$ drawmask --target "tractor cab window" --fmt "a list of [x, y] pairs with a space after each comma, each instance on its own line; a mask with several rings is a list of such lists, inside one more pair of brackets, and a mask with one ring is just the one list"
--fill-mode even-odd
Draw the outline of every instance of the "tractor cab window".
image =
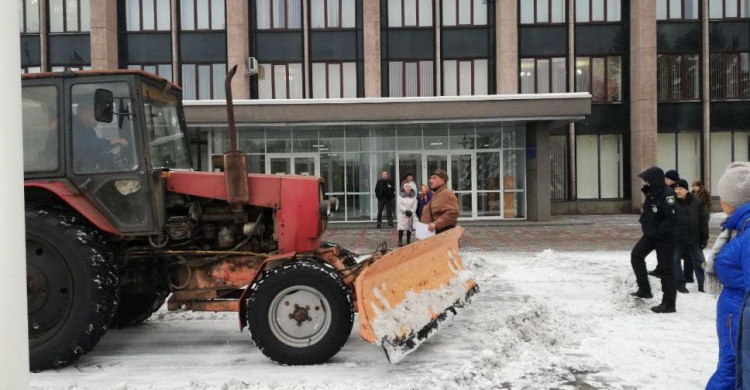
[[[72, 87], [71, 94], [71, 117], [73, 156], [73, 166], [76, 173], [90, 173], [131, 171], [138, 167], [135, 150], [133, 101], [127, 83], [103, 83], [77, 84]], [[112, 93], [112, 118], [110, 122], [102, 122], [97, 119], [95, 112], [95, 97], [96, 91], [101, 89]]]
[[57, 171], [59, 167], [58, 92], [56, 86], [29, 86], [23, 88], [22, 97], [24, 164], [25, 173], [50, 172]]
[[180, 119], [178, 115], [178, 96], [168, 88], [160, 88], [144, 83], [142, 89], [142, 94], [144, 101], [144, 111], [150, 154], [151, 168], [187, 169], [191, 168], [186, 137], [180, 124]]

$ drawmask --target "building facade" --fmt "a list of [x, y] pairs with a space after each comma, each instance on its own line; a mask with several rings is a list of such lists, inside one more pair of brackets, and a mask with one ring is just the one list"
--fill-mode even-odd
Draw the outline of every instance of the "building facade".
[[[548, 177], [552, 214], [633, 212], [641, 207], [639, 172], [652, 165], [678, 170], [686, 180], [703, 180], [712, 190], [728, 162], [747, 160], [750, 105], [750, 5], [748, 0], [118, 0], [19, 0], [23, 73], [69, 69], [137, 68], [156, 73], [182, 86], [197, 169], [213, 169], [210, 158], [226, 151], [226, 124], [221, 119], [224, 77], [229, 66], [238, 65], [242, 75], [251, 56], [260, 63], [257, 77], [234, 77], [233, 92], [241, 107], [283, 107], [288, 114], [310, 101], [348, 111], [357, 100], [400, 101], [406, 109], [420, 110], [419, 98], [467, 103], [464, 117], [447, 120], [441, 112], [363, 121], [332, 110], [330, 117], [262, 119], [262, 111], [250, 111], [239, 123], [241, 143], [253, 172], [319, 174], [327, 179], [329, 192], [345, 198], [346, 221], [373, 220], [375, 207], [371, 193], [381, 168], [398, 177], [410, 171], [422, 182], [434, 166], [449, 169], [466, 218], [526, 218], [528, 201], [523, 178], [505, 171], [526, 162], [537, 150], [522, 136], [535, 121], [545, 121], [543, 111], [522, 118], [474, 115], [473, 106], [491, 103], [495, 95], [590, 92], [590, 116], [569, 124], [585, 108], [550, 121]], [[494, 184], [484, 183], [482, 168], [497, 165]]]

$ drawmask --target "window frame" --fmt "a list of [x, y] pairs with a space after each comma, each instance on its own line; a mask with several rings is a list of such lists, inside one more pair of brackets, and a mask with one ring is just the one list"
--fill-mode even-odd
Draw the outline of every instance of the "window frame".
[[428, 1], [431, 5], [431, 16], [429, 25], [422, 25], [420, 15], [420, 0], [414, 0], [415, 4], [416, 25], [405, 25], [406, 6], [405, 4], [406, 0], [397, 0], [401, 6], [401, 20], [399, 25], [395, 26], [389, 25], [390, 17], [387, 12], [388, 2], [386, 2], [386, 9], [385, 26], [390, 29], [432, 29], [436, 28], [435, 17], [435, 10], [434, 1]]
[[[750, 52], [714, 52], [709, 54], [709, 81], [710, 99], [711, 101], [720, 100], [743, 100], [750, 99], [750, 87], [744, 94], [742, 69], [743, 63], [750, 63]], [[738, 73], [737, 86], [738, 96], [734, 97], [728, 96], [729, 84], [729, 77], [727, 77], [729, 58], [737, 58], [737, 69]], [[720, 97], [713, 96], [714, 86], [711, 82], [711, 77], [713, 73], [713, 67], [714, 63], [713, 58], [715, 56], [720, 56], [721, 60], [720, 72], [723, 74]], [[748, 75], [748, 83], [750, 83], [750, 72]], [[743, 61], [743, 56], [747, 57], [745, 61]]]
[[29, 16], [27, 9], [27, 0], [21, 0], [21, 8], [18, 10], [21, 11], [23, 16], [23, 20], [20, 26], [20, 34], [25, 35], [36, 35], [40, 34], [41, 12], [41, 3], [37, 3], [37, 9], [38, 7], [37, 16], [37, 31], [28, 31], [28, 20]]
[[[393, 97], [393, 92], [390, 88], [390, 65], [393, 63], [401, 63], [401, 95], [397, 97], [407, 98], [436, 96], [435, 85], [436, 87], [436, 59], [388, 59], [387, 62], [389, 71], [388, 74], [389, 97]], [[421, 81], [421, 62], [431, 62], [433, 74], [432, 81], [432, 87], [433, 93], [430, 95], [421, 95], [422, 86]], [[406, 65], [410, 63], [416, 64], [417, 76], [416, 78], [417, 84], [416, 88], [418, 92], [416, 96], [406, 96]]]
[[608, 20], [609, 16], [609, 0], [603, 0], [603, 6], [604, 20], [593, 20], [593, 2], [596, 0], [576, 0], [576, 9], [578, 1], [583, 1], [588, 2], [588, 20], [584, 21], [577, 21], [577, 8], [576, 11], [576, 15], [574, 15], [575, 23], [578, 24], [605, 24], [622, 23], [623, 16], [622, 7], [622, 0], [618, 0], [620, 9], [620, 19], [615, 21]]
[[[156, 67], [156, 75], [160, 77], [164, 78], [171, 82], [174, 77], [174, 67], [172, 62], [166, 63], [161, 63], [143, 62], [145, 63], [132, 64], [134, 63], [129, 63], [125, 66], [129, 69], [145, 71], [145, 67], [152, 66]], [[170, 67], [172, 74], [170, 78], [167, 78], [159, 72], [159, 66], [164, 66], [167, 65]], [[189, 63], [186, 65], [193, 65], [195, 64]], [[206, 65], [204, 64], [197, 64], [200, 65]], [[137, 66], [139, 68], [133, 68]]]
[[[456, 24], [445, 24], [443, 9], [445, 8], [445, 0], [441, 0], [440, 4], [441, 8], [441, 27], [449, 28], [464, 27], [478, 27], [489, 26], [490, 22], [489, 1], [485, 0], [470, 0], [470, 23], [466, 24], [460, 22], [460, 4], [461, 0], [455, 0], [456, 6]], [[484, 2], [485, 9], [487, 13], [486, 16], [486, 22], [483, 24], [475, 24], [475, 3], [476, 1]]]
[[[709, 20], [720, 20], [727, 19], [731, 20], [746, 19], [750, 19], [750, 4], [747, 5], [748, 9], [747, 8], [748, 16], [742, 16], [742, 10], [743, 0], [706, 0], [709, 1], [709, 12], [708, 16]], [[711, 10], [710, 6], [712, 1], [720, 1], [721, 6], [722, 10], [722, 16], [718, 18], [711, 18]], [[737, 16], [729, 16], [731, 17], [726, 16], [726, 8], [727, 10], [726, 4], [730, 1], [736, 1], [737, 5]]]
[[[345, 99], [345, 91], [344, 64], [354, 64], [355, 68], [355, 77], [354, 84], [355, 97], [359, 97], [358, 86], [358, 61], [316, 61], [310, 63], [310, 72], [311, 80], [315, 80], [315, 75], [313, 71], [313, 65], [317, 64], [321, 64], [325, 65], [325, 82], [326, 86], [325, 97], [320, 99], [339, 99], [339, 98], [331, 97], [329, 80], [330, 68], [331, 65], [340, 65], [339, 75], [340, 85], [340, 99]], [[314, 81], [311, 85], [311, 98], [315, 98], [313, 89]], [[288, 73], [288, 66], [287, 71]]]
[[[198, 32], [221, 31], [226, 31], [227, 21], [226, 0], [208, 0], [208, 18], [209, 28], [207, 29], [198, 28], [198, 23], [197, 0], [181, 0], [179, 3], [180, 21], [180, 32]], [[182, 23], [182, 1], [191, 1], [193, 4], [193, 29], [185, 29]], [[224, 28], [213, 28], [213, 5], [214, 1], [220, 1], [224, 2]], [[156, 30], [159, 31], [168, 31], [166, 30]], [[147, 31], [154, 31], [152, 30], [144, 30]], [[170, 4], [170, 10], [171, 8], [171, 2]], [[142, 19], [142, 12], [141, 17]]]
[[[183, 67], [187, 65], [195, 68], [194, 72], [195, 76], [195, 101], [204, 100], [214, 100], [219, 99], [214, 94], [214, 89], [215, 81], [213, 77], [214, 73], [214, 66], [225, 66], [225, 72], [228, 72], [228, 67], [227, 63], [215, 62], [180, 62], [180, 79], [183, 90], [183, 97], [184, 95], [184, 74]], [[205, 66], [209, 64], [211, 71], [211, 82], [209, 87], [210, 95], [210, 99], [200, 99], [200, 79], [199, 66]]]
[[[524, 94], [539, 94], [538, 89], [539, 81], [537, 75], [538, 64], [539, 60], [549, 60], [549, 92], [545, 93], [565, 93], [569, 90], [568, 81], [569, 76], [568, 71], [568, 58], [565, 56], [540, 56], [536, 57], [519, 57], [519, 69], [521, 69], [522, 61], [531, 59], [534, 60], [534, 92], [521, 92], [522, 84], [521, 76], [519, 74], [519, 93]], [[563, 59], [566, 66], [565, 79], [565, 91], [561, 92], [554, 92], [552, 88], [554, 84], [553, 75], [553, 59]]]
[[[561, 22], [553, 21], [553, 11], [552, 2], [558, 0], [546, 0], [548, 9], [548, 22], [538, 22], [538, 0], [531, 0], [533, 3], [534, 22], [522, 22], [522, 7], [519, 2], [518, 7], [518, 17], [519, 25], [524, 25], [528, 26], [533, 25], [563, 25], [567, 24], [568, 17], [567, 13], [568, 13], [567, 0], [563, 0], [563, 12], [562, 16], [563, 20]], [[521, 2], [530, 0], [518, 0]]]
[[[254, 0], [254, 20], [250, 22], [253, 23], [256, 31], [300, 31], [304, 29], [304, 6], [303, 2], [310, 2], [307, 0], [280, 0], [284, 2], [286, 11], [284, 17], [284, 27], [275, 27], [273, 22], [274, 18], [273, 3], [274, 0]], [[258, 1], [263, 1], [268, 2], [269, 8], [269, 28], [260, 28], [257, 21], [258, 17], [257, 5]], [[289, 1], [300, 1], [300, 28], [289, 28]], [[308, 19], [312, 19], [312, 13], [308, 11]], [[310, 27], [309, 30], [321, 30], [319, 27], [314, 29]], [[326, 18], [326, 25], [327, 23], [327, 16]], [[356, 11], [355, 13], [355, 19], [356, 17]]]
[[[700, 53], [657, 53], [657, 65], [656, 69], [657, 73], [657, 102], [682, 101], [695, 101], [701, 99], [701, 90], [702, 86], [700, 82], [701, 76], [701, 62]], [[680, 74], [680, 91], [683, 96], [687, 96], [688, 76], [688, 64], [687, 57], [690, 56], [697, 56], [697, 62], [698, 69], [696, 73], [697, 75], [697, 83], [698, 89], [697, 96], [693, 97], [675, 98], [673, 97], [674, 73], [671, 71], [674, 58], [679, 57], [681, 58]], [[667, 95], [665, 99], [659, 99], [658, 87], [659, 85], [659, 57], [661, 56], [668, 58], [666, 66], [667, 70]]]
[[[312, 0], [306, 0], [309, 5], [309, 19], [308, 23], [310, 31], [337, 30], [357, 30], [357, 8], [358, 4], [357, 1], [353, 0], [354, 14], [354, 27], [344, 27], [344, 15], [343, 11], [344, 7], [344, 0], [319, 0], [324, 3], [323, 12], [324, 27], [313, 27], [312, 24], [313, 11]], [[337, 1], [339, 5], [339, 11], [338, 26], [329, 26], [328, 9], [328, 4], [333, 1]]]
[[[82, 33], [90, 33], [90, 24], [88, 30], [81, 30], [81, 20], [82, 22], [81, 13], [81, 0], [61, 0], [62, 4], [62, 24], [63, 28], [62, 31], [52, 31], [51, 25], [52, 13], [50, 9], [52, 5], [48, 0], [47, 3], [47, 22], [48, 26], [50, 26], [48, 34]], [[67, 6], [68, 2], [76, 2], [77, 6], [77, 29], [73, 30], [68, 28]], [[90, 12], [90, 1], [89, 4], [89, 18], [91, 17]]]
[[[588, 91], [581, 91], [577, 89], [578, 83], [576, 80], [576, 92], [589, 92], [592, 96], [592, 104], [622, 103], [623, 99], [622, 66], [622, 56], [613, 55], [609, 56], [605, 55], [598, 55], [594, 56], [575, 56], [576, 64], [581, 59], [588, 59], [588, 70], [589, 76], [588, 81]], [[602, 100], [595, 99], [593, 92], [594, 73], [593, 64], [594, 59], [604, 59], [604, 71], [605, 91], [605, 95], [610, 95], [608, 94], [610, 84], [609, 73], [610, 58], [619, 58], [620, 64], [620, 77], [619, 100], [610, 100], [606, 98]]]
[[[258, 65], [269, 66], [271, 70], [270, 76], [266, 74], [265, 77], [271, 77], [271, 98], [260, 98], [260, 90], [258, 87], [258, 100], [280, 100], [303, 99], [307, 98], [305, 90], [306, 77], [304, 69], [304, 63], [300, 62], [264, 62]], [[287, 75], [286, 90], [286, 98], [277, 98], [276, 96], [275, 80], [276, 82], [275, 73], [275, 66], [285, 65], [286, 74], [289, 75], [289, 65], [299, 65], [302, 70], [302, 80], [301, 87], [302, 96], [299, 98], [290, 98], [290, 84]], [[258, 84], [261, 82], [258, 79]]]
[[663, 0], [666, 4], [666, 19], [659, 19], [658, 12], [659, 4], [657, 3], [661, 0], [656, 0], [656, 17], [657, 21], [698, 21], [702, 19], [702, 12], [701, 1], [698, 2], [698, 12], [696, 18], [685, 18], [685, 14], [686, 2], [691, 0], [680, 0], [681, 7], [680, 12], [680, 18], [671, 18], [671, 0]]
[[[443, 78], [445, 75], [445, 62], [450, 61], [456, 62], [456, 95], [446, 95], [445, 90], [445, 82], [441, 83], [441, 96], [476, 96], [476, 83], [477, 85], [475, 62], [478, 61], [487, 61], [487, 84], [486, 88], [488, 96], [490, 93], [490, 74], [492, 71], [492, 62], [490, 58], [479, 57], [481, 58], [462, 58], [442, 59], [441, 70]], [[460, 95], [461, 85], [460, 78], [461, 80], [460, 65], [462, 63], [471, 62], [471, 91], [470, 95]]]
[[[579, 150], [578, 136], [596, 136], [597, 173], [597, 196], [593, 198], [584, 197], [580, 197], [578, 189], [579, 181], [576, 182], [576, 200], [615, 200], [626, 199], [625, 189], [626, 187], [624, 171], [626, 169], [625, 162], [623, 158], [625, 154], [625, 135], [621, 133], [607, 133], [581, 134], [575, 133], [575, 141], [575, 168], [576, 176], [579, 176], [579, 166], [578, 162]], [[602, 136], [612, 136], [617, 136], [617, 141], [618, 149], [620, 153], [620, 157], [618, 161], [618, 186], [617, 193], [622, 196], [614, 197], [602, 197]]]
[[[172, 2], [168, 0], [166, 4], [169, 4], [169, 28], [160, 30], [158, 27], [159, 23], [158, 22], [159, 18], [158, 5], [159, 0], [153, 0], [154, 29], [144, 29], [143, 26], [143, 0], [137, 0], [139, 5], [138, 11], [139, 15], [139, 28], [136, 30], [131, 30], [129, 27], [127, 17], [127, 11], [129, 2], [126, 1], [125, 8], [126, 6], [126, 19], [125, 28], [127, 32], [171, 32], [173, 24], [174, 24], [172, 8]], [[210, 7], [209, 5], [209, 21], [210, 19]]]

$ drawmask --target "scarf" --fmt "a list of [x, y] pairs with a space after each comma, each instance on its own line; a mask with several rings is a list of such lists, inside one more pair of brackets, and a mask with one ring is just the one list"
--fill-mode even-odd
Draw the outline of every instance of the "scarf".
[[714, 244], [708, 257], [705, 263], [701, 265], [704, 269], [706, 274], [705, 286], [708, 292], [717, 298], [724, 288], [716, 273], [715, 264], [717, 256], [721, 251], [725, 244], [731, 240], [732, 230], [724, 227], [724, 223], [722, 223], [722, 229]]

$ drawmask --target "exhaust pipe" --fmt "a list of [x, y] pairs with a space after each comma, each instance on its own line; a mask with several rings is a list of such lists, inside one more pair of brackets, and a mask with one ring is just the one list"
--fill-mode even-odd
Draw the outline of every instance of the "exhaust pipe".
[[227, 201], [234, 211], [242, 211], [244, 205], [249, 202], [249, 196], [247, 172], [247, 163], [245, 154], [237, 150], [237, 134], [234, 117], [234, 112], [232, 96], [231, 82], [237, 70], [237, 64], [228, 71], [225, 81], [227, 117], [230, 141], [230, 151], [223, 155], [224, 163], [224, 171], [226, 183], [227, 195]]

